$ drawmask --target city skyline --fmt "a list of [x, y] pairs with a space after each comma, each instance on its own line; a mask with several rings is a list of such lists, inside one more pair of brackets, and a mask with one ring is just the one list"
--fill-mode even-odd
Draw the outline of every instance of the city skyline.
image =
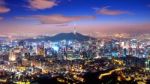
[[150, 0], [0, 0], [0, 84], [67, 84], [134, 84], [150, 84]]
[[101, 32], [99, 33], [117, 32], [122, 33], [120, 32], [131, 33], [149, 33], [150, 29], [150, 1], [148, 0], [128, 0], [124, 1], [116, 0], [1, 0], [0, 3], [0, 26], [1, 24], [0, 31], [0, 35], [13, 35], [15, 34], [22, 35], [26, 34], [32, 36], [40, 35], [45, 34], [53, 34], [65, 32], [69, 32], [73, 31], [74, 24], [76, 24], [77, 30], [77, 31], [82, 33]]

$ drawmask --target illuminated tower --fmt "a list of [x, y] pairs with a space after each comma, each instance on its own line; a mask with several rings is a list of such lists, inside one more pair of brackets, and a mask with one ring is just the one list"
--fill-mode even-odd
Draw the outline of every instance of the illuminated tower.
[[77, 32], [76, 29], [76, 24], [74, 24], [74, 29], [73, 32], [75, 36]]

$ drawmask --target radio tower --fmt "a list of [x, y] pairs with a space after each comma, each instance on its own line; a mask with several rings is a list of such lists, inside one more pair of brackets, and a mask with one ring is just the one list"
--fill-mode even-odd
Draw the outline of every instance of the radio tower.
[[75, 36], [77, 32], [76, 29], [76, 24], [74, 22], [74, 29], [73, 32]]

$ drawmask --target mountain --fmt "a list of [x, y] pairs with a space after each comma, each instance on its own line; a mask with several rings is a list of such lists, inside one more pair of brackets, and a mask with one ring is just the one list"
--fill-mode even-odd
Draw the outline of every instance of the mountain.
[[0, 42], [8, 40], [8, 37], [0, 37]]
[[58, 34], [54, 36], [40, 36], [36, 38], [25, 39], [24, 41], [55, 41], [68, 40], [73, 40], [82, 41], [86, 41], [90, 39], [96, 39], [94, 38], [89, 36], [83, 35], [79, 33], [73, 34], [75, 33], [62, 33]]

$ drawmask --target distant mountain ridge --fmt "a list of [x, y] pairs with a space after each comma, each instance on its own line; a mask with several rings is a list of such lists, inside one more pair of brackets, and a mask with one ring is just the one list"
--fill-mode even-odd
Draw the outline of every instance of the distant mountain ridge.
[[61, 34], [57, 34], [54, 36], [41, 36], [35, 39], [35, 38], [26, 39], [23, 41], [55, 41], [68, 40], [73, 40], [82, 41], [86, 41], [90, 39], [96, 39], [94, 38], [89, 36], [83, 35], [79, 33], [73, 34], [75, 33], [59, 33]]
[[4, 41], [8, 40], [8, 37], [0, 37], [0, 41]]

